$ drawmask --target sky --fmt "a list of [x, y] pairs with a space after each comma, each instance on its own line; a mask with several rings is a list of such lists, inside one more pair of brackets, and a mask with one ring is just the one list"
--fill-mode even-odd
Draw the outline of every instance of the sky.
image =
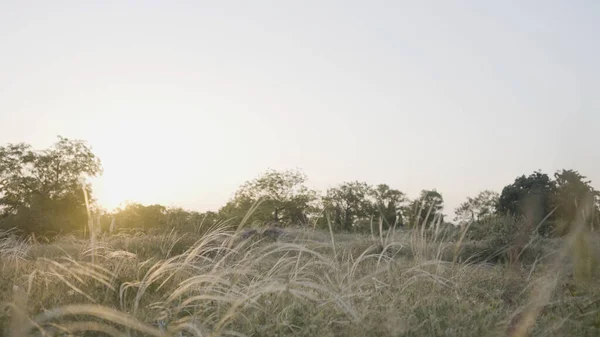
[[110, 1], [1, 1], [0, 9], [0, 144], [26, 142], [42, 150], [55, 142], [58, 136], [86, 140], [103, 163], [104, 175], [93, 182], [96, 199], [109, 209], [126, 200], [201, 210], [216, 210], [231, 197], [239, 185], [269, 169], [301, 169], [309, 176], [308, 186], [322, 190], [350, 180], [389, 184], [415, 198], [421, 189], [437, 189], [444, 196], [447, 215], [468, 197], [488, 188], [499, 192], [516, 177], [539, 169], [550, 174], [559, 169], [576, 169], [600, 188], [600, 2], [596, 1]]

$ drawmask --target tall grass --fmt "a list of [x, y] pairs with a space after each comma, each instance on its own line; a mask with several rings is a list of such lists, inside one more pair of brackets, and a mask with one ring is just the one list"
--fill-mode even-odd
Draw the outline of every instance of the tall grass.
[[590, 219], [582, 216], [572, 233], [560, 243], [554, 254], [540, 257], [521, 270], [499, 264], [479, 263], [462, 256], [471, 244], [466, 238], [467, 226], [454, 238], [440, 228], [440, 218], [429, 219], [431, 210], [411, 231], [397, 231], [394, 226], [384, 234], [381, 218], [369, 235], [333, 233], [331, 222], [329, 232], [310, 230], [289, 230], [292, 235], [275, 240], [258, 235], [245, 239], [240, 236], [244, 224], [216, 226], [197, 233], [179, 233], [172, 231], [151, 234], [129, 233], [95, 238], [93, 247], [88, 240], [70, 238], [51, 244], [33, 244], [6, 233], [0, 235], [0, 257], [3, 265], [0, 292], [6, 301], [0, 316], [0, 326], [5, 336], [31, 336], [71, 334], [77, 336], [323, 336], [597, 336], [600, 330], [600, 289], [596, 281], [598, 249], [593, 235], [584, 224]]

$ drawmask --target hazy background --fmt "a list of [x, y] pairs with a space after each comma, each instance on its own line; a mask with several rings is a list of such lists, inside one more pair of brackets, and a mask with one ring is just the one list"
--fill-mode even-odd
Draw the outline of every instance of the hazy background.
[[349, 179], [387, 184], [415, 197], [421, 189], [437, 188], [445, 197], [447, 215], [465, 198], [484, 189], [500, 190], [517, 176], [538, 169], [550, 174], [560, 168], [573, 168], [590, 177], [597, 188], [600, 181], [600, 44], [600, 1], [461, 2], [339, 1], [18, 1], [0, 1], [0, 144], [25, 141], [41, 148], [51, 145], [58, 135], [87, 140], [103, 162], [105, 174], [94, 183], [97, 198], [108, 209], [125, 200], [181, 206], [197, 210], [218, 209], [241, 184], [267, 169], [302, 168], [309, 177], [309, 186], [322, 189]]

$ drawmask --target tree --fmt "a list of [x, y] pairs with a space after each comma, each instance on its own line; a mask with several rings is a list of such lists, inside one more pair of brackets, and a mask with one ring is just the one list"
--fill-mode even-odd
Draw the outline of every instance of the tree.
[[422, 225], [435, 220], [443, 224], [443, 196], [434, 189], [432, 190], [422, 190], [419, 198], [411, 202], [408, 207], [405, 208], [405, 211], [408, 216], [407, 218], [409, 225], [413, 226], [416, 225]]
[[403, 225], [402, 208], [407, 200], [405, 194], [398, 190], [392, 189], [387, 184], [380, 184], [371, 190], [371, 195], [373, 199], [373, 203], [374, 215], [377, 217], [382, 216], [384, 229], [386, 229], [396, 224], [401, 226]]
[[488, 190], [484, 190], [475, 197], [474, 198], [470, 197], [455, 210], [456, 216], [454, 220], [459, 222], [459, 224], [464, 224], [470, 222], [478, 222], [496, 213], [496, 210], [499, 198], [499, 194], [496, 192]]
[[[221, 218], [228, 222], [231, 220], [241, 221], [253, 207], [257, 201], [243, 195], [241, 195], [237, 194], [223, 206], [219, 209], [218, 214]], [[264, 222], [271, 220], [272, 215], [261, 206], [253, 211], [247, 222], [251, 223], [255, 221]]]
[[168, 222], [167, 213], [167, 208], [164, 206], [156, 204], [147, 206], [137, 203], [128, 203], [125, 207], [116, 211], [115, 214], [117, 228], [140, 229], [148, 229], [166, 227]]
[[355, 221], [359, 219], [368, 217], [373, 214], [373, 205], [368, 198], [373, 194], [372, 188], [367, 183], [355, 181], [344, 183], [334, 188], [330, 188], [323, 199], [326, 210], [333, 216], [333, 221], [337, 229], [351, 230]]
[[197, 218], [196, 212], [190, 212], [180, 207], [166, 207], [165, 210], [166, 226], [170, 229], [175, 228], [180, 229], [184, 228], [189, 230], [193, 230], [193, 224], [195, 224], [196, 216]]
[[498, 204], [497, 212], [501, 214], [517, 216], [523, 216], [533, 222], [538, 222], [552, 211], [552, 200], [556, 187], [554, 181], [551, 180], [548, 175], [536, 170], [535, 172], [528, 176], [523, 175], [515, 179], [514, 183], [504, 187], [500, 196]]
[[298, 171], [281, 171], [269, 170], [257, 178], [242, 185], [233, 199], [226, 206], [221, 209], [220, 214], [239, 217], [245, 215], [257, 201], [262, 200], [260, 207], [252, 215], [251, 219], [265, 222], [269, 221], [282, 224], [293, 223], [306, 223], [310, 205], [316, 198], [316, 193], [305, 186], [306, 176], [302, 173]]
[[10, 144], [0, 148], [0, 214], [4, 226], [15, 226], [26, 232], [42, 233], [71, 231], [84, 227], [87, 222], [87, 213], [83, 189], [91, 196], [91, 186], [84, 180], [89, 177], [94, 177], [102, 172], [100, 160], [95, 156], [88, 145], [83, 141], [64, 138], [59, 136], [58, 142], [48, 149], [36, 152], [30, 145], [24, 143]]
[[593, 215], [595, 212], [596, 205], [600, 192], [596, 191], [591, 185], [592, 182], [575, 170], [561, 170], [554, 173], [555, 181], [555, 192], [551, 201], [553, 206], [556, 207], [555, 216], [560, 223], [561, 228], [557, 228], [563, 235], [569, 226], [578, 219], [583, 219], [593, 224]]

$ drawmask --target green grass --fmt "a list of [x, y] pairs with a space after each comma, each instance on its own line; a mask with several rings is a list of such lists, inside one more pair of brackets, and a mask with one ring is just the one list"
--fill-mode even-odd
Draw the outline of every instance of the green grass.
[[536, 241], [528, 250], [530, 257], [512, 265], [484, 258], [493, 250], [483, 242], [460, 241], [456, 238], [433, 237], [428, 231], [399, 231], [384, 235], [340, 234], [302, 229], [289, 230], [290, 235], [277, 240], [256, 236], [243, 241], [234, 232], [216, 228], [201, 234], [168, 232], [151, 234], [133, 233], [96, 238], [93, 251], [89, 241], [66, 236], [52, 243], [33, 244], [6, 233], [1, 239], [0, 252], [0, 296], [4, 302], [0, 315], [0, 330], [3, 336], [58, 336], [68, 331], [74, 336], [466, 336], [600, 336], [600, 286], [595, 278], [596, 238], [592, 233], [550, 241]]

